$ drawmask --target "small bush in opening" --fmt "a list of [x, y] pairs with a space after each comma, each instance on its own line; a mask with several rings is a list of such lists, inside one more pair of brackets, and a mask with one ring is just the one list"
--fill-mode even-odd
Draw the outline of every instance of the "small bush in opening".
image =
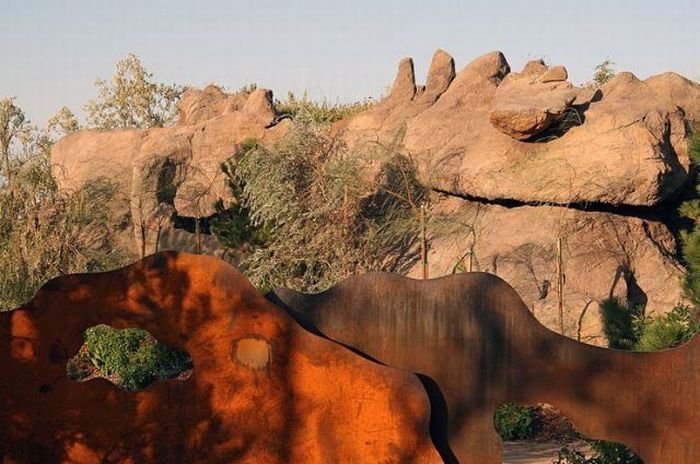
[[107, 325], [101, 324], [85, 330], [85, 343], [79, 352], [67, 365], [67, 376], [74, 380], [84, 380], [95, 377], [104, 377], [126, 390], [132, 391], [144, 388], [157, 380], [174, 378], [192, 368], [191, 360], [185, 351], [167, 346], [157, 341], [147, 332], [141, 329], [133, 328], [119, 330]]
[[534, 427], [535, 415], [533, 407], [523, 406], [513, 402], [505, 402], [496, 411], [494, 418], [494, 425], [497, 432], [503, 440], [519, 440], [531, 438], [534, 434]]
[[604, 332], [608, 340], [608, 345], [610, 348], [626, 350], [633, 350], [639, 339], [639, 327], [638, 322], [643, 314], [643, 308], [630, 308], [624, 304], [616, 296], [602, 300], [599, 306], [602, 319]]

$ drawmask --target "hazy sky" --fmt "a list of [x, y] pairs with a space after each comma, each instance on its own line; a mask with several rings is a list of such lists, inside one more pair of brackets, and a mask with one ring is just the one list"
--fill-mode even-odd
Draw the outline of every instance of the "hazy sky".
[[617, 63], [617, 69], [634, 71], [641, 79], [670, 69], [700, 81], [700, 0], [556, 0], [424, 1], [402, 0], [285, 1], [81, 0], [0, 0], [0, 96], [17, 96], [17, 102], [34, 122], [40, 125], [63, 104], [80, 114], [82, 105], [94, 95], [94, 79], [111, 77], [115, 62], [133, 51], [159, 81], [201, 86], [214, 81], [232, 90], [251, 82], [272, 89], [277, 96], [306, 91], [314, 98], [344, 101], [380, 95], [393, 80], [398, 60], [407, 55], [415, 59], [417, 80], [423, 82], [433, 50], [441, 47], [454, 56], [458, 70], [477, 56], [495, 49], [503, 51], [515, 71], [529, 59], [542, 57], [550, 64], [566, 64], [572, 81], [577, 84], [589, 79], [595, 66], [608, 57]]

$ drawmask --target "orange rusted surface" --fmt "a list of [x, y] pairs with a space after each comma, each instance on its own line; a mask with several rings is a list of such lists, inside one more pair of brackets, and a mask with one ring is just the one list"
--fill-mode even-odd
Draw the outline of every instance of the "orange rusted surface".
[[389, 365], [422, 374], [433, 405], [431, 423], [433, 438], [445, 461], [475, 464], [501, 463], [501, 442], [493, 427], [494, 412], [499, 405], [508, 400], [529, 404], [546, 402], [561, 410], [586, 436], [624, 443], [637, 452], [646, 464], [700, 464], [700, 335], [681, 347], [657, 353], [632, 353], [599, 348], [579, 343], [550, 331], [537, 322], [515, 291], [498, 277], [480, 272], [419, 281], [390, 274], [371, 274], [353, 277], [318, 295], [306, 295], [282, 288], [268, 297], [285, 307], [306, 327]]
[[[0, 315], [0, 463], [57, 462], [86, 463], [229, 463], [314, 463], [441, 462], [429, 436], [430, 402], [419, 380], [414, 375], [374, 363], [335, 343], [307, 332], [283, 311], [263, 298], [238, 271], [218, 259], [184, 254], [162, 253], [120, 270], [101, 274], [67, 276], [50, 281], [25, 307]], [[141, 327], [162, 342], [188, 351], [194, 363], [194, 374], [185, 381], [163, 381], [135, 393], [124, 392], [102, 378], [81, 383], [66, 379], [65, 362], [81, 348], [84, 330], [101, 322], [118, 328]]]

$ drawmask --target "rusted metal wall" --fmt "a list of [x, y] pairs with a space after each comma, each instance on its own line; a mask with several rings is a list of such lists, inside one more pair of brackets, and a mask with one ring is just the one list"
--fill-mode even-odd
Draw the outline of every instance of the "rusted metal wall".
[[385, 364], [421, 374], [434, 407], [431, 429], [435, 443], [445, 461], [478, 464], [501, 463], [501, 442], [493, 427], [494, 412], [502, 402], [509, 400], [525, 403], [547, 402], [560, 409], [585, 434], [591, 437], [621, 442], [635, 450], [647, 464], [700, 463], [700, 336], [680, 348], [656, 353], [629, 353], [599, 348], [579, 343], [552, 332], [539, 324], [513, 289], [498, 277], [482, 273], [463, 274], [423, 281], [382, 273], [352, 277], [319, 295], [306, 295], [282, 288], [268, 297], [284, 307], [303, 325]]
[[[303, 330], [289, 315], [259, 294], [239, 272], [218, 259], [184, 254], [161, 253], [124, 269], [104, 274], [66, 276], [50, 282], [23, 308], [0, 314], [0, 463], [280, 463], [441, 462], [429, 436], [430, 402], [417, 376], [366, 360], [346, 348]], [[188, 351], [194, 362], [194, 373], [185, 381], [163, 381], [135, 393], [124, 392], [103, 378], [80, 383], [66, 379], [66, 362], [82, 346], [84, 329], [104, 322], [118, 328], [141, 327], [162, 342]]]

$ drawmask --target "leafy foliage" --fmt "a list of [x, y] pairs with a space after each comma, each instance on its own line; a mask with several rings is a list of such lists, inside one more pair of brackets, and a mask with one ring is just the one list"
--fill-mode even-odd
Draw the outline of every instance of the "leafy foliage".
[[96, 179], [74, 193], [59, 193], [50, 171], [50, 161], [46, 153], [39, 153], [24, 162], [7, 185], [0, 189], [0, 260], [3, 264], [0, 274], [0, 308], [10, 309], [30, 299], [41, 285], [52, 278], [68, 273], [101, 271], [117, 267], [125, 262], [126, 255], [118, 251], [114, 245], [115, 238], [109, 204], [115, 192], [115, 185], [104, 179]]
[[292, 92], [288, 92], [287, 99], [275, 102], [276, 112], [281, 116], [287, 115], [295, 119], [301, 119], [310, 122], [321, 124], [326, 124], [330, 123], [353, 116], [374, 106], [375, 102], [371, 99], [349, 103], [330, 103], [325, 100], [319, 103], [308, 98], [306, 92], [301, 98], [297, 98]]
[[218, 223], [214, 231], [227, 246], [247, 249], [241, 258], [240, 265], [248, 277], [259, 287], [267, 289], [282, 285], [308, 291], [322, 290], [352, 273], [370, 270], [401, 270], [414, 258], [411, 251], [418, 232], [418, 210], [428, 191], [418, 183], [412, 159], [390, 149], [376, 167], [374, 176], [366, 176], [367, 168], [338, 141], [328, 136], [322, 125], [307, 121], [296, 120], [294, 129], [282, 140], [270, 149], [250, 142], [223, 168], [229, 177], [233, 193], [237, 197], [236, 218]]
[[99, 93], [98, 97], [88, 102], [84, 108], [87, 114], [88, 125], [95, 127], [111, 129], [118, 128], [133, 127], [138, 128], [161, 127], [173, 121], [176, 115], [176, 103], [179, 99], [183, 90], [180, 86], [157, 83], [153, 81], [153, 75], [146, 70], [137, 56], [130, 53], [127, 57], [117, 62], [115, 73], [110, 82], [99, 78], [95, 83]]
[[677, 305], [669, 312], [661, 316], [654, 318], [646, 319], [637, 344], [636, 349], [640, 351], [654, 351], [676, 347], [690, 340], [694, 334], [700, 332], [700, 323], [697, 319], [693, 318], [690, 307], [686, 305]]
[[592, 80], [584, 84], [584, 86], [591, 89], [595, 89], [601, 86], [611, 80], [616, 74], [614, 67], [615, 63], [607, 57], [604, 61], [596, 66], [592, 79]]
[[90, 371], [85, 365], [86, 360], [99, 370], [100, 376], [108, 378], [123, 389], [132, 391], [144, 388], [157, 380], [173, 378], [192, 367], [190, 358], [186, 352], [157, 342], [148, 332], [137, 328], [115, 329], [107, 325], [101, 324], [85, 330], [85, 344], [78, 356], [68, 363], [67, 370], [69, 377], [75, 380], [84, 380]]
[[594, 440], [590, 440], [589, 443], [594, 453], [592, 457], [586, 457], [585, 453], [566, 447], [562, 448], [559, 452], [553, 464], [643, 464], [642, 460], [631, 450], [625, 446], [618, 443]]
[[600, 308], [604, 326], [604, 331], [608, 340], [610, 348], [641, 351], [656, 351], [676, 347], [688, 341], [695, 333], [700, 332], [700, 321], [694, 318], [690, 306], [678, 304], [668, 313], [654, 317], [646, 316], [642, 308], [629, 308], [616, 298], [609, 298], [600, 303]]
[[46, 130], [48, 136], [53, 140], [57, 139], [58, 137], [72, 133], [80, 129], [81, 128], [80, 124], [72, 111], [68, 107], [63, 106], [52, 116], [48, 120]]
[[694, 197], [683, 203], [679, 210], [680, 214], [693, 220], [695, 225], [692, 230], [681, 233], [682, 245], [682, 254], [687, 266], [687, 271], [684, 282], [686, 295], [691, 299], [696, 307], [700, 307], [700, 197], [700, 184], [697, 183], [697, 168], [700, 164], [700, 124], [696, 123], [694, 131], [688, 143], [688, 148], [689, 156], [695, 168], [696, 182]]
[[14, 98], [2, 98], [0, 101], [0, 174], [7, 180], [11, 179], [15, 168], [12, 164], [13, 158], [13, 148], [27, 144], [31, 139], [35, 130], [26, 117], [24, 111], [14, 103]]
[[633, 350], [638, 342], [640, 335], [640, 328], [638, 322], [643, 315], [643, 308], [630, 308], [624, 304], [616, 297], [612, 297], [602, 301], [599, 306], [603, 324], [604, 332], [608, 340], [608, 346], [611, 348], [625, 350]]
[[523, 406], [517, 403], [511, 402], [505, 402], [496, 411], [494, 418], [494, 425], [497, 432], [503, 440], [521, 440], [531, 438], [534, 434], [534, 426], [535, 417], [534, 408], [527, 406]]

